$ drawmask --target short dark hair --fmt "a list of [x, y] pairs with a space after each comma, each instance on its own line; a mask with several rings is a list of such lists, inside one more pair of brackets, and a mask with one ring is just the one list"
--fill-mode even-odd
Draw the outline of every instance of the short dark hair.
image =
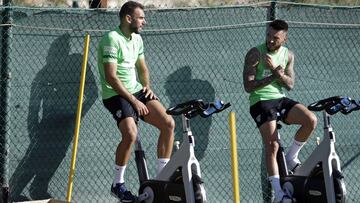
[[288, 25], [286, 21], [278, 19], [277, 19], [273, 21], [269, 24], [269, 28], [270, 27], [278, 31], [284, 30], [282, 31], [288, 31]]
[[126, 15], [128, 15], [132, 16], [136, 8], [140, 8], [140, 9], [144, 10], [144, 6], [140, 3], [133, 1], [128, 1], [124, 4], [123, 4], [119, 12], [119, 16], [121, 21]]

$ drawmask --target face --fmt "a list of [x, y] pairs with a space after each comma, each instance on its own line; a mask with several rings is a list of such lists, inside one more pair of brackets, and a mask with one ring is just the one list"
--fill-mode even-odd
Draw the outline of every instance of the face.
[[130, 31], [139, 34], [141, 32], [145, 24], [146, 24], [144, 11], [140, 8], [136, 8], [134, 11], [134, 13], [131, 17], [130, 15]]
[[269, 27], [266, 38], [266, 44], [268, 51], [274, 51], [278, 49], [283, 45], [284, 45], [287, 39], [287, 32], [282, 30], [279, 31], [274, 29], [271, 27]]

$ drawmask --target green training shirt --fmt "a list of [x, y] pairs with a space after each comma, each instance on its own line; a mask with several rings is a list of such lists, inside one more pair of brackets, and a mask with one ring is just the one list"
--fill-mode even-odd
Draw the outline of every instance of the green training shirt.
[[[277, 68], [280, 64], [282, 67], [286, 67], [288, 60], [288, 48], [281, 46], [277, 52], [267, 52], [267, 48], [265, 43], [255, 47], [259, 50], [260, 54], [259, 64], [257, 66], [256, 73], [256, 77], [255, 75], [256, 80], [260, 80], [272, 74], [271, 70], [269, 70], [266, 66], [263, 58], [264, 54], [268, 53], [272, 59]], [[251, 92], [249, 97], [250, 103], [250, 107], [259, 101], [277, 99], [285, 97], [282, 86], [276, 79], [273, 82], [265, 86], [255, 90]]]
[[135, 64], [137, 60], [144, 57], [144, 51], [142, 37], [138, 34], [133, 33], [130, 39], [125, 37], [118, 26], [116, 29], [105, 34], [100, 41], [98, 47], [98, 67], [100, 75], [100, 80], [102, 88], [102, 98], [106, 99], [119, 94], [105, 81], [104, 63], [113, 63], [117, 64], [117, 69], [116, 73], [118, 77], [126, 89], [132, 94], [136, 92], [141, 90], [143, 86], [137, 81], [136, 71]]

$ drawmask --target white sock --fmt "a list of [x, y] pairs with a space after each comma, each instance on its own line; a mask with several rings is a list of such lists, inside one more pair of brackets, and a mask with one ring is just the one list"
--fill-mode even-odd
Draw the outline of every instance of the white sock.
[[275, 202], [276, 202], [280, 201], [283, 197], [284, 196], [284, 192], [283, 192], [280, 184], [280, 180], [279, 175], [276, 175], [268, 177], [269, 180], [275, 193]]
[[171, 159], [167, 158], [158, 158], [157, 165], [157, 173], [158, 175], [161, 171], [169, 161]]
[[286, 155], [286, 159], [288, 160], [292, 160], [297, 158], [299, 152], [306, 142], [301, 142], [294, 140], [294, 141], [290, 148], [289, 149], [288, 153]]
[[124, 177], [126, 166], [126, 165], [123, 166], [115, 165], [114, 172], [114, 177], [113, 186], [114, 186], [118, 183], [123, 183], [125, 182]]

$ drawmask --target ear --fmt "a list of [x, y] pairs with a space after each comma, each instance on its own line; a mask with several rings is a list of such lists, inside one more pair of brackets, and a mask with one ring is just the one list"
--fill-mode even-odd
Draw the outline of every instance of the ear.
[[286, 32], [285, 35], [285, 43], [288, 39], [288, 32]]
[[126, 22], [130, 24], [132, 21], [132, 17], [130, 15], [126, 15], [125, 18]]

